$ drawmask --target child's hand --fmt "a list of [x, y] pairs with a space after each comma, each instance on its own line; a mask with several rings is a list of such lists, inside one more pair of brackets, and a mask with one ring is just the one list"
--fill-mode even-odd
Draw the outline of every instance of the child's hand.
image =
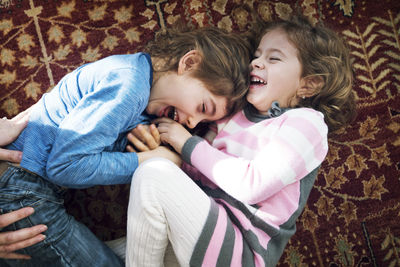
[[[30, 259], [31, 257], [27, 255], [17, 253], [15, 252], [23, 248], [28, 247], [41, 241], [45, 239], [45, 235], [41, 234], [48, 229], [45, 225], [37, 225], [28, 228], [24, 228], [16, 231], [12, 231], [0, 233], [0, 258], [17, 259]], [[21, 209], [4, 214], [0, 215], [0, 229], [9, 225], [26, 217], [30, 215], [34, 212], [33, 208], [26, 207]]]
[[143, 125], [139, 124], [136, 128], [131, 130], [127, 136], [129, 143], [126, 148], [128, 152], [140, 152], [152, 150], [156, 148], [160, 145], [161, 141], [160, 139], [160, 135], [157, 129], [154, 124], [149, 125]]
[[0, 146], [3, 146], [8, 144], [15, 140], [26, 126], [28, 124], [29, 116], [29, 109], [23, 112], [22, 112], [13, 118], [11, 119], [4, 118], [0, 119]]
[[[11, 119], [3, 118], [2, 120], [0, 117], [0, 146], [3, 146], [8, 144], [15, 140], [28, 123], [29, 117], [29, 108], [19, 114], [15, 117]], [[4, 149], [0, 147], [0, 156], [0, 160], [2, 160], [19, 163], [22, 158], [22, 152]]]
[[153, 150], [148, 151], [140, 152], [137, 153], [138, 157], [139, 164], [140, 164], [146, 160], [156, 157], [161, 157], [169, 160], [173, 162], [178, 166], [180, 166], [182, 162], [180, 155], [169, 148], [163, 145], [159, 146]]
[[153, 122], [157, 124], [157, 128], [160, 134], [161, 140], [162, 142], [167, 143], [173, 147], [179, 154], [181, 154], [182, 148], [186, 141], [192, 136], [190, 132], [182, 125], [168, 118], [164, 117], [163, 118], [159, 118], [153, 121]]

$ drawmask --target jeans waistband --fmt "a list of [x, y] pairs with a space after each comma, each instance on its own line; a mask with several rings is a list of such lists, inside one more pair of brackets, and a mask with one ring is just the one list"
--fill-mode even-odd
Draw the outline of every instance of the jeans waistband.
[[35, 173], [32, 172], [26, 169], [21, 167], [19, 164], [15, 163], [8, 162], [4, 161], [0, 161], [0, 176], [2, 176], [8, 168], [8, 167], [13, 166], [17, 168], [21, 169], [31, 174], [31, 175], [41, 177]]
[[[34, 173], [19, 166], [20, 165], [8, 162], [0, 161], [0, 179], [0, 183], [5, 182], [3, 175], [7, 176], [6, 180], [17, 185], [24, 184], [30, 184], [29, 188], [36, 191], [36, 188], [40, 188], [40, 191], [44, 193], [49, 190], [58, 194], [63, 194], [66, 192], [67, 188], [57, 185], [49, 181]], [[8, 175], [6, 174], [8, 170], [10, 174], [13, 173], [19, 173], [24, 175], [16, 180]]]
[[4, 161], [0, 161], [0, 176], [2, 176], [8, 168], [9, 167], [9, 163], [8, 163]]

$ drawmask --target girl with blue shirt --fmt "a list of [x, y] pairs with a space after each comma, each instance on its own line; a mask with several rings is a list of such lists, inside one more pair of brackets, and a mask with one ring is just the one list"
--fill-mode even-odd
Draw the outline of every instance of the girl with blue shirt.
[[82, 66], [67, 75], [32, 108], [28, 125], [18, 138], [7, 148], [22, 151], [23, 155], [20, 165], [8, 165], [0, 175], [0, 213], [6, 213], [26, 206], [35, 207], [35, 213], [28, 218], [2, 229], [1, 233], [43, 223], [48, 226], [45, 240], [28, 248], [24, 252], [32, 257], [30, 261], [7, 260], [8, 266], [124, 266], [123, 262], [85, 227], [66, 213], [63, 203], [65, 188], [84, 188], [96, 185], [125, 184], [131, 182], [131, 178], [139, 163], [168, 149], [162, 146], [154, 150], [137, 153], [125, 151], [127, 132], [153, 117], [168, 117], [189, 128], [194, 128], [200, 121], [216, 121], [241, 108], [243, 97], [247, 91], [249, 74], [248, 65], [250, 54], [248, 43], [236, 35], [213, 27], [187, 31], [171, 30], [158, 34], [153, 42], [149, 44], [147, 53], [139, 53], [128, 55], [115, 55]]

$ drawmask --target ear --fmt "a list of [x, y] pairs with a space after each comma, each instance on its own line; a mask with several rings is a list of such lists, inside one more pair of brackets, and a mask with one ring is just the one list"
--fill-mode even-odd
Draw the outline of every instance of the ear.
[[179, 61], [178, 70], [178, 74], [182, 74], [187, 71], [190, 71], [197, 68], [197, 66], [201, 63], [202, 57], [199, 51], [197, 50], [191, 50], [184, 55], [183, 55]]
[[306, 77], [302, 78], [301, 82], [300, 87], [297, 91], [297, 96], [301, 98], [308, 98], [313, 96], [319, 93], [324, 84], [324, 82], [323, 77], [319, 76], [308, 76], [310, 77]]

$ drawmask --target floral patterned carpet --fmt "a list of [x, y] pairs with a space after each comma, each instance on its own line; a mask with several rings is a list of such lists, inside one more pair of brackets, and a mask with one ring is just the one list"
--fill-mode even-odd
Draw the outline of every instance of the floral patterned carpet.
[[[151, 0], [136, 1], [38, 0], [0, 0], [0, 116], [11, 117], [38, 101], [43, 93], [49, 90], [67, 73], [84, 63], [91, 62], [112, 54], [133, 53], [140, 50], [155, 33], [180, 19], [199, 27], [212, 25], [232, 31], [245, 31], [252, 18], [252, 11], [256, 11], [265, 18], [286, 17], [299, 9], [314, 21], [320, 19], [327, 25], [336, 30], [345, 38], [352, 52], [355, 80], [354, 89], [357, 96], [358, 115], [356, 121], [344, 130], [331, 135], [329, 141], [330, 151], [322, 167], [305, 209], [297, 224], [297, 231], [288, 244], [278, 266], [400, 266], [400, 0], [367, 1], [357, 0], [292, 0], [272, 1], [250, 0]], [[68, 211], [94, 231], [104, 241], [125, 235], [126, 213], [129, 185], [97, 187], [84, 190], [70, 190], [65, 198]]]

